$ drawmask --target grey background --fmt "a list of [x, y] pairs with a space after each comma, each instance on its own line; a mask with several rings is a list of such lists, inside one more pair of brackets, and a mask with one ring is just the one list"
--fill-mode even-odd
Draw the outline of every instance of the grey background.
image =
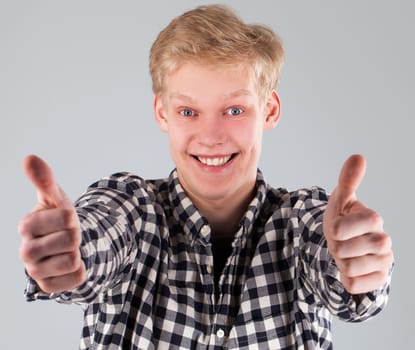
[[[18, 256], [19, 237], [16, 231], [18, 220], [35, 204], [35, 193], [21, 172], [21, 160], [28, 153], [38, 153], [50, 163], [64, 189], [74, 200], [92, 181], [115, 171], [128, 170], [146, 177], [165, 177], [172, 168], [166, 137], [155, 125], [152, 112], [152, 97], [147, 65], [148, 50], [156, 35], [171, 18], [203, 1], [34, 1], [0, 0], [0, 137], [2, 198], [0, 210], [2, 225], [0, 309], [2, 321], [0, 329], [2, 349], [77, 349], [82, 323], [82, 312], [79, 307], [60, 305], [53, 302], [26, 303], [22, 294], [25, 282], [22, 265]], [[413, 343], [415, 302], [413, 296], [413, 248], [415, 240], [411, 221], [414, 215], [412, 209], [415, 143], [412, 136], [415, 125], [413, 111], [415, 68], [413, 5], [411, 1], [366, 1], [227, 1], [246, 21], [266, 23], [277, 31], [285, 42], [286, 56], [279, 91], [282, 102], [282, 114], [279, 126], [265, 135], [263, 156], [260, 165], [270, 183], [290, 189], [318, 184], [332, 191], [342, 162], [349, 154], [357, 152], [366, 155], [368, 162], [367, 175], [358, 193], [361, 199], [381, 213], [393, 238], [396, 263], [389, 306], [377, 318], [363, 324], [334, 323], [335, 349], [409, 349]]]

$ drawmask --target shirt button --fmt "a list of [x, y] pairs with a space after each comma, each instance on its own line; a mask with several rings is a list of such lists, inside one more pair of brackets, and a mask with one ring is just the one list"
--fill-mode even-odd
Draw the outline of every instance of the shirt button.
[[201, 234], [205, 236], [206, 235], [209, 233], [209, 227], [207, 225], [203, 225], [205, 226], [202, 226], [201, 230]]
[[211, 265], [207, 265], [206, 268], [208, 273], [211, 274], [212, 272], [212, 266]]
[[224, 330], [220, 328], [217, 332], [216, 335], [219, 339], [223, 338], [225, 334]]

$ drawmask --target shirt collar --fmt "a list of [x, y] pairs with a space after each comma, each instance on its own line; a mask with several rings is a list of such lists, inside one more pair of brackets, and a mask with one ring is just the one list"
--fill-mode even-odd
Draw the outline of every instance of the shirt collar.
[[[209, 224], [206, 218], [202, 216], [185, 192], [180, 182], [177, 174], [177, 170], [173, 170], [169, 177], [169, 197], [173, 207], [173, 214], [177, 221], [193, 244], [197, 240], [201, 240], [207, 245], [210, 240], [210, 230], [201, 229]], [[238, 231], [235, 238], [245, 238], [252, 230], [253, 225], [258, 216], [265, 201], [267, 184], [262, 173], [258, 168], [256, 182], [256, 193], [240, 223], [243, 229]]]

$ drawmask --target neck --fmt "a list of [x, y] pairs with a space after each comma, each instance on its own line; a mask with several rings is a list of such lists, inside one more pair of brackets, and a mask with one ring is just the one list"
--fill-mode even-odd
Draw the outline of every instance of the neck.
[[213, 236], [232, 236], [236, 234], [240, 222], [255, 194], [255, 190], [253, 187], [250, 192], [243, 196], [238, 194], [231, 198], [224, 200], [202, 202], [195, 200], [194, 203], [202, 214], [208, 221], [211, 227]]

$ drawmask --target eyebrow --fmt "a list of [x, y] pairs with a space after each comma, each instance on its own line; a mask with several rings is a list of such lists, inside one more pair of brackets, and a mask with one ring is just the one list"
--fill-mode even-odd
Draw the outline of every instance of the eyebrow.
[[192, 97], [182, 94], [178, 93], [172, 93], [169, 95], [169, 99], [178, 99], [192, 103], [196, 102], [195, 101]]
[[[224, 94], [221, 99], [223, 100], [227, 100], [233, 98], [241, 96], [251, 96], [252, 94], [249, 90], [243, 89], [239, 89], [228, 94]], [[196, 101], [195, 99], [187, 95], [175, 92], [174, 92], [169, 95], [170, 100], [171, 99], [178, 99], [191, 103], [195, 103]]]

